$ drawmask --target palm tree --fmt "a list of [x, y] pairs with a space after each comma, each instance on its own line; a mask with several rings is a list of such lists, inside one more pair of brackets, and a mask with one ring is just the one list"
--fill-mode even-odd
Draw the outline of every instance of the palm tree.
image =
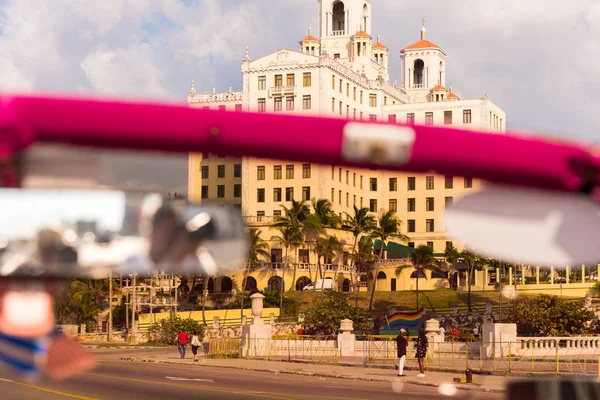
[[[318, 239], [317, 247], [319, 252], [317, 257], [323, 257], [324, 261], [331, 260], [335, 258], [335, 256], [343, 251], [343, 245], [335, 235], [325, 235], [327, 236]], [[321, 274], [321, 279], [323, 279], [323, 274]], [[336, 277], [334, 275], [334, 282]], [[316, 284], [315, 287], [316, 290]]]
[[[305, 234], [305, 223], [310, 223], [308, 220], [310, 216], [310, 208], [305, 201], [298, 201], [292, 200], [292, 206], [291, 208], [281, 205], [284, 211], [284, 215], [276, 217], [273, 226], [281, 232], [286, 231], [289, 240], [290, 236], [294, 236], [294, 248], [304, 244]], [[296, 263], [293, 263], [293, 271], [292, 286], [290, 287], [290, 291], [294, 289], [296, 276], [297, 267]], [[289, 248], [290, 247], [286, 247], [286, 260]], [[283, 234], [279, 237], [283, 239]]]
[[[356, 274], [353, 278], [353, 282], [357, 280], [358, 276], [357, 261], [364, 259], [361, 257], [357, 257], [360, 252], [359, 246], [357, 247], [359, 240], [362, 235], [370, 235], [377, 225], [377, 221], [375, 217], [371, 215], [369, 209], [365, 207], [359, 209], [354, 205], [354, 215], [352, 216], [346, 213], [346, 218], [342, 225], [342, 229], [353, 233], [354, 239], [352, 259], [353, 259], [353, 275]], [[356, 303], [358, 300], [358, 296], [359, 286], [355, 286]], [[371, 255], [372, 253], [372, 247], [371, 249]]]
[[446, 248], [444, 254], [444, 258], [446, 262], [450, 267], [450, 269], [448, 273], [448, 280], [451, 286], [451, 284], [453, 274], [454, 266], [458, 261], [460, 257], [460, 252], [453, 246], [451, 246]]
[[435, 271], [440, 271], [440, 263], [434, 256], [433, 250], [429, 246], [419, 245], [409, 256], [410, 264], [404, 264], [397, 267], [395, 271], [396, 276], [400, 276], [406, 268], [414, 268], [416, 277], [416, 309], [419, 310], [419, 279], [421, 275], [426, 277], [424, 273], [426, 270]]
[[304, 223], [306, 229], [314, 232], [315, 238], [315, 244], [314, 251], [317, 256], [317, 268], [321, 279], [323, 279], [323, 273], [321, 268], [320, 259], [323, 255], [325, 250], [320, 244], [321, 235], [326, 235], [326, 228], [338, 228], [340, 225], [340, 217], [334, 213], [332, 203], [327, 199], [315, 199], [313, 198], [311, 202], [314, 212], [307, 217]]
[[[378, 219], [378, 226], [371, 232], [370, 237], [373, 239], [379, 239], [381, 247], [379, 255], [379, 260], [383, 258], [383, 253], [388, 241], [391, 239], [397, 239], [403, 241], [409, 240], [408, 237], [400, 232], [400, 221], [397, 216], [395, 211], [390, 210], [382, 212]], [[373, 303], [375, 291], [376, 291], [377, 277], [379, 270], [379, 263], [376, 263], [373, 285], [373, 289], [371, 295], [369, 309], [372, 312]]]
[[[298, 226], [293, 224], [289, 226], [278, 226], [276, 229], [280, 232], [280, 236], [274, 236], [273, 239], [279, 241], [286, 249], [284, 262], [282, 265], [282, 283], [285, 276], [286, 265], [289, 252], [289, 249], [297, 247], [302, 246], [304, 242], [304, 237], [303, 233]], [[280, 289], [280, 313], [282, 313], [283, 307], [283, 294], [284, 290], [283, 283]]]
[[472, 313], [471, 300], [471, 292], [472, 280], [475, 269], [483, 263], [483, 259], [473, 253], [472, 253], [465, 249], [459, 254], [467, 266], [467, 275], [468, 295], [467, 299], [468, 305], [468, 311]]
[[256, 228], [252, 228], [248, 230], [249, 244], [249, 264], [250, 268], [254, 269], [260, 267], [260, 257], [269, 257], [270, 253], [268, 252], [269, 246], [267, 242], [261, 238], [262, 231]]

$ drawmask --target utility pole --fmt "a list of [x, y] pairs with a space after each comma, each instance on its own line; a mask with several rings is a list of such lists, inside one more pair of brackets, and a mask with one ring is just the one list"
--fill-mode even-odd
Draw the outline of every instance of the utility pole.
[[108, 330], [108, 343], [112, 342], [113, 324], [112, 304], [113, 292], [112, 288], [113, 284], [113, 279], [112, 270], [111, 268], [109, 275], [109, 309]]
[[135, 320], [137, 300], [136, 291], [136, 273], [134, 268], [133, 279], [133, 283], [132, 290], [133, 288], [132, 299], [132, 319], [131, 323], [132, 329], [131, 331], [132, 335], [132, 340], [135, 340], [136, 336], [136, 325]]
[[499, 283], [499, 307], [500, 321], [501, 324], [502, 320], [502, 263], [500, 263], [499, 274], [497, 275], [499, 275], [497, 279]]
[[[130, 333], [129, 326], [129, 302], [130, 298], [129, 294], [129, 290], [127, 290], [126, 293], [126, 311], [125, 315], [126, 319], [126, 324], [125, 324], [127, 335], [126, 333], [125, 341], [128, 342], [129, 340]], [[129, 281], [128, 279], [126, 280], [128, 289], [129, 289]]]

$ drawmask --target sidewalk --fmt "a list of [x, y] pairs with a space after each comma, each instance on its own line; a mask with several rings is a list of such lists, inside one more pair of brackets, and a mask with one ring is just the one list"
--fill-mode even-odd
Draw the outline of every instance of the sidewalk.
[[[122, 360], [138, 362], [151, 362], [213, 367], [241, 369], [262, 372], [305, 375], [319, 377], [386, 382], [396, 382], [400, 379], [406, 383], [437, 387], [443, 385], [452, 384], [459, 389], [489, 392], [504, 392], [505, 385], [508, 379], [516, 379], [500, 376], [473, 375], [474, 384], [464, 384], [464, 373], [427, 372], [425, 378], [417, 378], [416, 366], [408, 365], [405, 369], [405, 377], [396, 377], [397, 371], [392, 369], [368, 368], [361, 366], [351, 366], [316, 364], [300, 361], [293, 362], [238, 359], [217, 359], [207, 358], [203, 356], [195, 363], [191, 361], [191, 354], [187, 360], [180, 360], [175, 348], [168, 351], [160, 351], [153, 354], [143, 354], [121, 357]], [[463, 383], [455, 383], [454, 378], [461, 378]]]

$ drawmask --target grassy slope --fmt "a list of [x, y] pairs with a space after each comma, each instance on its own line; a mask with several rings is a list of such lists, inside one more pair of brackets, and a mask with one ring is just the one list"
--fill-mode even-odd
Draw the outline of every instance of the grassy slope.
[[[429, 309], [438, 309], [445, 312], [450, 310], [454, 304], [458, 304], [461, 311], [466, 311], [467, 307], [467, 292], [459, 292], [447, 289], [439, 289], [441, 290], [423, 291], [419, 293], [419, 304], [421, 308], [424, 304]], [[401, 291], [395, 292], [383, 291], [375, 293], [374, 306], [376, 313], [387, 313], [390, 306], [396, 307], [399, 310], [415, 310], [416, 296], [415, 292], [411, 291]], [[313, 299], [317, 299], [322, 296], [344, 296], [348, 297], [350, 302], [354, 305], [354, 295], [345, 293], [294, 292], [287, 292], [285, 296], [299, 303], [299, 312], [304, 312], [309, 306]], [[498, 292], [471, 292], [472, 304], [474, 308], [481, 309], [485, 307], [485, 302], [490, 301], [495, 307], [499, 302]], [[369, 307], [370, 292], [361, 292], [359, 295], [358, 306], [365, 309]], [[511, 300], [503, 296], [503, 303], [507, 303]]]

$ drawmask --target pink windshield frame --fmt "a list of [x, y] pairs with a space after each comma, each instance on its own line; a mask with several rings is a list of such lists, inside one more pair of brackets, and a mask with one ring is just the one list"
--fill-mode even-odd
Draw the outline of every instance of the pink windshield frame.
[[[476, 178], [498, 183], [564, 191], [581, 191], [584, 186], [596, 186], [598, 182], [596, 172], [600, 164], [589, 150], [581, 145], [562, 143], [514, 134], [493, 134], [431, 126], [409, 126], [415, 134], [409, 159], [402, 163], [381, 165], [378, 160], [350, 161], [343, 154], [344, 131], [347, 124], [357, 122], [343, 119], [260, 113], [219, 111], [195, 109], [184, 105], [130, 102], [109, 100], [18, 96], [5, 97], [0, 102], [0, 154], [6, 156], [24, 149], [35, 142], [133, 150], [145, 150], [184, 153], [210, 153], [234, 157], [244, 156], [354, 167], [371, 168], [420, 173], [433, 172], [440, 174]], [[361, 122], [367, 132], [373, 125], [386, 125], [378, 122]]]

